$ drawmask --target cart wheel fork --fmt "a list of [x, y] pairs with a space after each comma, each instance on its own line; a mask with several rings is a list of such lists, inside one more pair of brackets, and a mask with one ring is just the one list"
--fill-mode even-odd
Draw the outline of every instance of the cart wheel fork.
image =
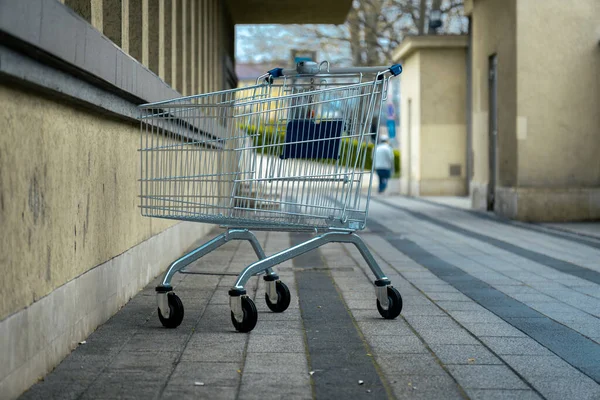
[[247, 296], [245, 290], [235, 289], [229, 290], [229, 300], [231, 312], [235, 319], [239, 324], [243, 324], [244, 316], [242, 302], [242, 298]]
[[170, 291], [157, 291], [157, 304], [160, 311], [162, 315], [165, 319], [169, 319], [170, 315], [170, 308], [168, 302], [168, 294], [172, 292]]
[[264, 279], [266, 286], [266, 294], [268, 299], [271, 303], [277, 305], [279, 298], [277, 291], [277, 281], [279, 280], [279, 276], [274, 273], [265, 275]]
[[379, 279], [374, 281], [375, 288], [377, 300], [379, 301], [380, 305], [383, 310], [388, 310], [389, 308], [388, 286], [392, 283], [387, 279]]

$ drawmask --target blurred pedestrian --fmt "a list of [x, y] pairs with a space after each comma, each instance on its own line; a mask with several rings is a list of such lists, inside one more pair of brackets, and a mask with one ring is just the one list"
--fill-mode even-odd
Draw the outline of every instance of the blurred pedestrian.
[[387, 136], [381, 136], [378, 144], [375, 150], [374, 168], [379, 178], [379, 188], [378, 192], [382, 193], [386, 190], [388, 181], [395, 172], [394, 153], [392, 147], [389, 145]]

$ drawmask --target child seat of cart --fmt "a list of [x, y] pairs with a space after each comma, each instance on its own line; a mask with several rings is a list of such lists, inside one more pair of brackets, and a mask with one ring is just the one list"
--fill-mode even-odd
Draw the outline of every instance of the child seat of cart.
[[311, 119], [301, 119], [289, 121], [286, 128], [285, 143], [280, 159], [332, 159], [337, 160], [339, 157], [339, 151], [342, 129], [344, 125], [344, 120], [327, 120], [317, 123]]

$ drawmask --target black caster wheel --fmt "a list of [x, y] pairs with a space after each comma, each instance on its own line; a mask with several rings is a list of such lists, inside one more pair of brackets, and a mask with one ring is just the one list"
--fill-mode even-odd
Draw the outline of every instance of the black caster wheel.
[[377, 300], [377, 308], [381, 316], [386, 319], [395, 319], [401, 312], [403, 304], [402, 302], [402, 298], [398, 290], [394, 287], [388, 286], [387, 291], [389, 301], [389, 305], [388, 310], [384, 310], [381, 306], [379, 300]]
[[278, 300], [276, 304], [272, 303], [271, 302], [267, 294], [265, 292], [265, 297], [266, 303], [269, 309], [274, 312], [279, 313], [284, 312], [288, 308], [290, 304], [291, 298], [290, 292], [288, 288], [284, 283], [280, 281], [276, 281], [276, 289], [278, 296]]
[[236, 330], [240, 332], [245, 333], [252, 331], [256, 325], [258, 317], [258, 313], [256, 307], [254, 303], [251, 299], [244, 295], [241, 300], [242, 304], [243, 315], [243, 319], [241, 323], [237, 321], [232, 311], [231, 314], [231, 319], [234, 326]]
[[169, 293], [167, 294], [170, 313], [169, 318], [164, 318], [161, 312], [159, 307], [158, 310], [158, 316], [160, 321], [164, 327], [169, 328], [174, 328], [178, 327], [181, 323], [184, 317], [184, 310], [183, 303], [177, 295], [173, 293]]

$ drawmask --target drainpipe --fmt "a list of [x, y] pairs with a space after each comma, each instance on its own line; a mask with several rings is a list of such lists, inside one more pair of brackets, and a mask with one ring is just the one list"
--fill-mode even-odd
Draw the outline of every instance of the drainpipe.
[[466, 169], [465, 174], [467, 194], [470, 195], [470, 183], [473, 176], [473, 166], [472, 135], [473, 135], [472, 128], [472, 47], [473, 43], [472, 24], [472, 17], [468, 16], [468, 42], [466, 58], [466, 82], [467, 86], [466, 91], [466, 126], [467, 130], [466, 163]]

